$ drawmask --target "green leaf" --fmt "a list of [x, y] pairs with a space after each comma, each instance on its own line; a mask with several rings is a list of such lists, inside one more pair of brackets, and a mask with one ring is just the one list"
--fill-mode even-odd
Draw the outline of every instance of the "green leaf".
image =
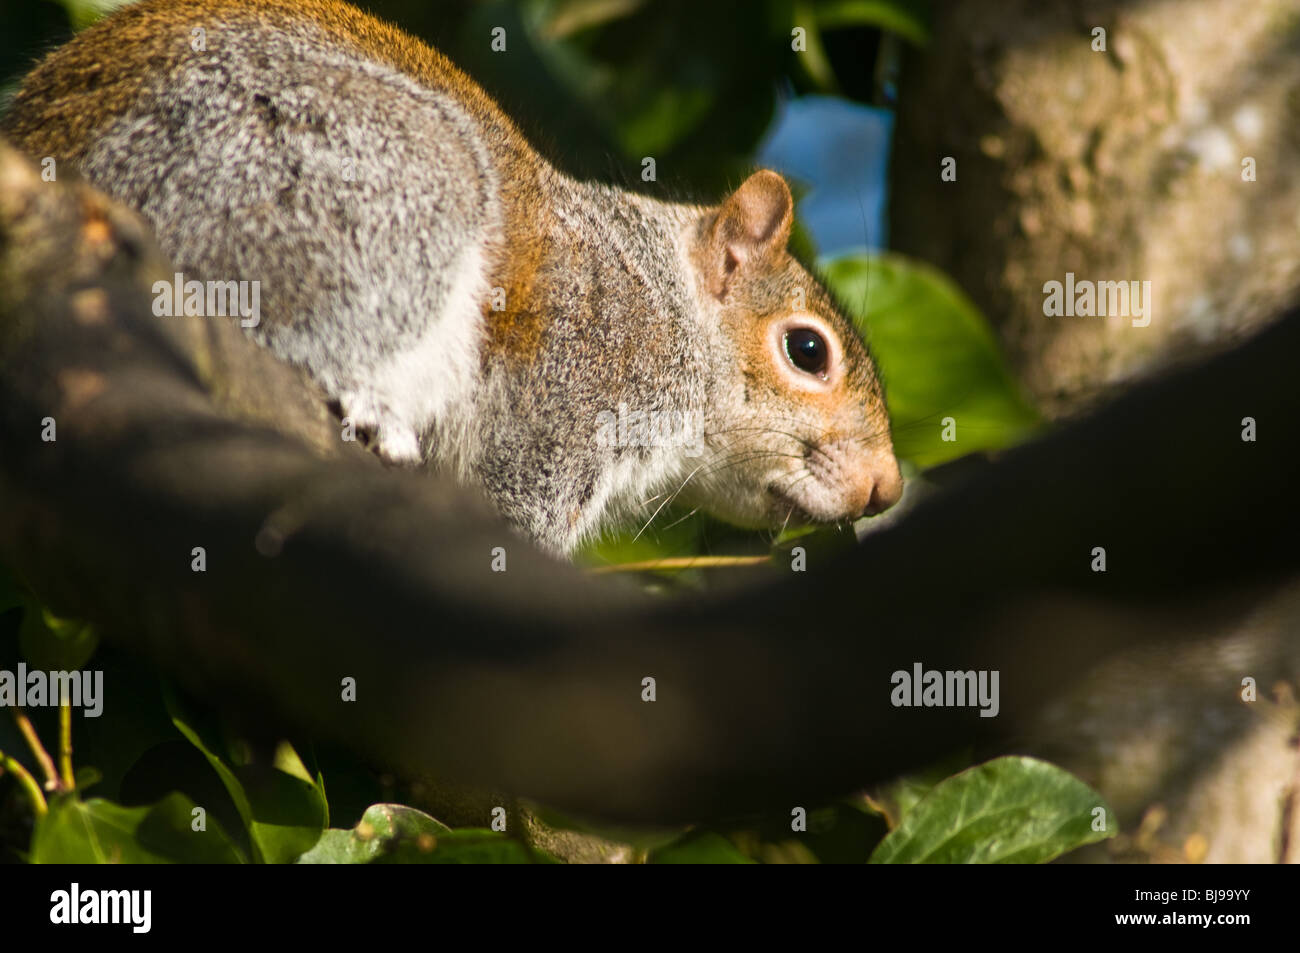
[[114, 10], [131, 2], [131, 0], [60, 0], [61, 4], [67, 11], [70, 19], [75, 29], [80, 30], [86, 28]]
[[248, 765], [233, 769], [234, 775], [245, 791], [252, 818], [246, 822], [249, 834], [265, 863], [290, 863], [316, 843], [325, 828], [326, 810], [323, 796], [315, 785], [273, 768], [259, 765]]
[[793, 9], [792, 26], [804, 29], [804, 46], [796, 61], [814, 83], [817, 91], [826, 95], [841, 95], [841, 91], [824, 45], [821, 34], [822, 20], [810, 0], [796, 0]]
[[31, 667], [48, 671], [75, 671], [82, 668], [93, 654], [98, 644], [98, 636], [90, 624], [79, 620], [63, 619], [44, 609], [29, 605], [24, 614], [19, 631], [19, 643], [20, 651]]
[[832, 527], [801, 527], [793, 533], [784, 533], [772, 544], [773, 554], [784, 569], [789, 567], [793, 547], [803, 547], [808, 565], [823, 565], [857, 545], [857, 537], [851, 524]]
[[452, 830], [423, 812], [399, 804], [376, 804], [367, 809], [358, 825], [352, 830], [327, 829], [313, 849], [302, 855], [296, 862], [306, 864], [426, 863], [431, 864], [467, 863], [508, 864], [555, 863], [553, 858], [503, 834], [485, 829]]
[[[669, 506], [658, 512], [650, 505], [639, 524], [606, 535], [582, 548], [574, 558], [580, 564], [595, 567], [705, 554], [732, 555], [763, 555], [769, 547], [770, 536], [730, 526], [704, 513], [676, 510]], [[667, 571], [657, 574], [657, 581], [671, 587], [699, 587], [704, 577], [705, 570]]]
[[536, 30], [549, 39], [561, 39], [583, 31], [601, 27], [629, 16], [644, 4], [645, 0], [549, 0], [539, 3], [535, 1], [531, 4], [526, 2], [523, 6], [535, 8], [529, 11], [537, 19]]
[[647, 862], [655, 864], [747, 864], [755, 862], [739, 850], [726, 837], [710, 831], [692, 831], [673, 843], [651, 851]]
[[102, 781], [103, 776], [100, 770], [92, 766], [82, 766], [76, 768], [74, 774], [74, 787], [77, 792], [81, 792], [94, 785]]
[[[992, 330], [974, 305], [936, 268], [892, 254], [877, 256], [853, 254], [823, 264], [824, 277], [868, 339], [885, 383], [898, 455], [925, 468], [976, 451], [999, 449], [1025, 440], [1039, 423], [1039, 416], [1025, 400], [1007, 368]], [[944, 418], [954, 418], [955, 440], [943, 441]]]
[[291, 743], [287, 741], [281, 741], [277, 746], [272, 765], [281, 772], [300, 779], [316, 789], [324, 813], [321, 822], [322, 827], [327, 827], [329, 822], [329, 807], [323, 774], [317, 771], [313, 774], [308, 769]]
[[924, 5], [916, 0], [819, 0], [815, 8], [818, 25], [827, 30], [842, 27], [874, 26], [897, 34], [919, 46], [923, 46], [929, 42], [929, 31]]
[[315, 846], [296, 860], [299, 864], [361, 864], [381, 861], [386, 856], [410, 847], [417, 853], [430, 853], [435, 849], [438, 839], [450, 833], [450, 829], [432, 817], [418, 810], [398, 804], [376, 804], [369, 807], [356, 827], [351, 830], [330, 829], [325, 831]]
[[867, 810], [882, 811], [891, 827], [896, 827], [934, 787], [953, 775], [970, 767], [974, 759], [974, 750], [967, 746], [941, 761], [912, 774], [896, 778], [879, 786], [870, 793], [873, 804], [861, 802]]
[[[313, 782], [271, 766], [252, 764], [233, 767], [216, 753], [216, 743], [204, 740], [181, 711], [179, 701], [168, 691], [167, 705], [174, 725], [205, 757], [226, 788], [245, 826], [256, 861], [264, 863], [289, 863], [314, 847], [325, 828], [327, 813], [323, 790]], [[287, 756], [279, 752], [276, 759], [284, 763]], [[306, 774], [295, 752], [293, 759], [298, 760], [298, 769]]]
[[626, 117], [616, 128], [619, 144], [627, 156], [652, 156], [665, 154], [690, 130], [696, 128], [708, 113], [714, 102], [713, 96], [707, 91], [686, 87], [668, 87], [659, 90], [643, 102], [639, 111]]
[[[1078, 847], [1114, 836], [1116, 827], [1113, 811], [1099, 794], [1067, 772], [1049, 763], [1025, 757], [1002, 757], [961, 772], [934, 787], [873, 852], [870, 863], [1042, 863]], [[1103, 809], [1107, 831], [1093, 831], [1095, 809]]]
[[183, 795], [174, 792], [152, 806], [124, 807], [102, 799], [82, 801], [69, 794], [52, 799], [48, 813], [37, 822], [31, 853], [32, 863], [140, 863], [240, 863], [242, 858], [219, 826], [209, 818], [205, 830], [195, 831], [192, 827], [194, 804]]
[[680, 514], [671, 513], [666, 509], [650, 520], [651, 509], [643, 519], [650, 522], [649, 528], [641, 532], [641, 526], [617, 532], [609, 532], [583, 547], [577, 558], [580, 563], [592, 566], [613, 565], [700, 553], [700, 523], [692, 518], [682, 519]]

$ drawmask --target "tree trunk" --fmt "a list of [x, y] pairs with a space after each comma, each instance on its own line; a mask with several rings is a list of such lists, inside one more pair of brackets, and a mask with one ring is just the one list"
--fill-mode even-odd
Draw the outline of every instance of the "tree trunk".
[[[965, 0], [939, 6], [932, 45], [911, 55], [904, 66], [893, 176], [891, 235], [896, 248], [934, 263], [954, 277], [996, 325], [1014, 367], [1040, 405], [1051, 414], [1071, 412], [1155, 367], [1218, 348], [1271, 321], [1300, 297], [1300, 43], [1300, 13], [1294, 0], [1143, 2], [1124, 0]], [[1150, 281], [1150, 324], [1139, 328], [1126, 317], [1046, 316], [1044, 284], [1064, 280], [1067, 272], [1084, 281]], [[957, 159], [957, 181], [940, 181], [943, 158]], [[1094, 50], [1094, 29], [1105, 29], [1104, 51]], [[1254, 181], [1246, 180], [1243, 164], [1253, 165]]]

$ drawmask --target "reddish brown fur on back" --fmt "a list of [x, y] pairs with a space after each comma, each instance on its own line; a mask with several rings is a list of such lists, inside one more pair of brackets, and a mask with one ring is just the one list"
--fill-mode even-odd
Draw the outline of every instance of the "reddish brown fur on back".
[[488, 338], [482, 357], [484, 365], [494, 356], [502, 357], [516, 364], [529, 364], [540, 351], [545, 341], [547, 317], [531, 305], [534, 300], [534, 289], [545, 254], [545, 246], [533, 232], [508, 223], [506, 245], [512, 252], [503, 257], [503, 283], [499, 286], [504, 292], [504, 308], [498, 311], [493, 308], [495, 293], [490, 294], [483, 311]]

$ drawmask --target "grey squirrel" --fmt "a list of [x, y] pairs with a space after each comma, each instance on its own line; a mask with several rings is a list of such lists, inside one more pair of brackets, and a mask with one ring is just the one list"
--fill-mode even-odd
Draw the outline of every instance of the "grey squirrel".
[[23, 82], [1, 129], [31, 155], [71, 162], [89, 182], [141, 212], [186, 278], [259, 281], [264, 319], [250, 332], [281, 358], [305, 368], [390, 463], [442, 465], [483, 488], [506, 517], [552, 551], [566, 552], [612, 523], [672, 498], [748, 527], [845, 521], [893, 506], [902, 491], [882, 389], [868, 350], [822, 286], [787, 252], [794, 202], [782, 176], [758, 170], [717, 207], [672, 203], [564, 176], [537, 153], [485, 92], [436, 50], [339, 0], [146, 0], [118, 11], [46, 57]]

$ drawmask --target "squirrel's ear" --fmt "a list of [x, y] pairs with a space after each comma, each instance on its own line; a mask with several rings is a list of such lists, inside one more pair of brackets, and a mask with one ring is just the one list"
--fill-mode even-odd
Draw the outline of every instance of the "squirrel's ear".
[[711, 291], [720, 298], [724, 295], [731, 275], [747, 262], [762, 259], [787, 247], [793, 219], [793, 202], [790, 190], [782, 176], [770, 170], [760, 170], [749, 177], [720, 207], [709, 232], [708, 265], [710, 272], [708, 278]]

